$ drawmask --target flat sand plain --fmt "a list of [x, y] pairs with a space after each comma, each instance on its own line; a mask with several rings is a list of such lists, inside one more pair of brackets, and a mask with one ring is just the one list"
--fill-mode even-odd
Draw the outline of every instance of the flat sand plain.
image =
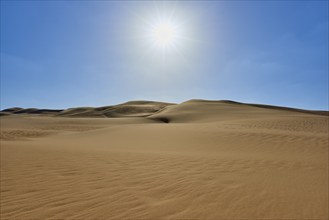
[[80, 117], [64, 117], [39, 114], [20, 114], [1, 117], [1, 219], [197, 219], [328, 219], [328, 135], [329, 117], [325, 115], [282, 108], [249, 105], [231, 102], [193, 100], [177, 105], [169, 105], [148, 115], [133, 115], [141, 117], [102, 117], [98, 118]]

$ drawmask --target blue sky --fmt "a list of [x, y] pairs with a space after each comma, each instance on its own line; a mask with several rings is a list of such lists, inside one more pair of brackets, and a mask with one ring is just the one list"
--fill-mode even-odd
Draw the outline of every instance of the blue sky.
[[[196, 98], [218, 100], [227, 99], [243, 102], [268, 104], [310, 109], [328, 109], [328, 1], [184, 1], [178, 2], [124, 1], [1, 1], [1, 109], [15, 106], [45, 108], [65, 108], [77, 106], [100, 106], [120, 103], [131, 100], [155, 100], [171, 102], [180, 102]], [[145, 37], [148, 27], [156, 22], [159, 17], [165, 19], [170, 15], [174, 23], [179, 23], [184, 36], [176, 42], [175, 47], [165, 51], [160, 48], [155, 48], [149, 37]]]

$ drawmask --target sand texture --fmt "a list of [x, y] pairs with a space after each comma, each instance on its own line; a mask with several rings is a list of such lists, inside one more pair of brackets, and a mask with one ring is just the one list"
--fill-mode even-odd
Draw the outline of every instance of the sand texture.
[[260, 105], [245, 104], [228, 101], [191, 100], [177, 105], [157, 102], [130, 102], [115, 106], [74, 108], [64, 110], [30, 109], [13, 108], [1, 112], [1, 219], [199, 219], [328, 219], [328, 157], [329, 121], [328, 112], [310, 111]]

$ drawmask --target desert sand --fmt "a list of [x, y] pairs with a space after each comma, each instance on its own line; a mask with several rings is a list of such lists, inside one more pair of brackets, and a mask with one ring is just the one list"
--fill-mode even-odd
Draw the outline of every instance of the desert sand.
[[191, 100], [180, 104], [153, 102], [130, 102], [115, 106], [75, 108], [63, 110], [29, 109], [13, 108], [1, 112], [1, 219], [328, 219], [328, 155], [329, 121], [328, 112], [310, 111], [270, 106], [238, 103], [230, 101], [217, 101]]

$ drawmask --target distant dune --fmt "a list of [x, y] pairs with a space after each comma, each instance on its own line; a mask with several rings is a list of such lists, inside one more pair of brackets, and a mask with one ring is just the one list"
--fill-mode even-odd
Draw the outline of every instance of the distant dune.
[[131, 101], [122, 104], [110, 106], [98, 107], [79, 107], [60, 110], [43, 109], [29, 108], [25, 109], [16, 107], [7, 109], [0, 111], [0, 116], [7, 116], [13, 114], [38, 114], [42, 115], [45, 114], [54, 116], [71, 117], [143, 117], [151, 115], [161, 110], [165, 107], [174, 104], [170, 103], [159, 102], [145, 101]]
[[328, 111], [313, 111], [257, 104], [248, 104], [225, 100], [219, 101], [191, 100], [179, 104], [145, 101], [132, 101], [117, 105], [100, 107], [81, 107], [59, 110], [28, 108], [11, 108], [0, 111], [1, 131], [1, 170], [0, 219], [206, 219], [328, 219], [328, 177], [329, 120]]

